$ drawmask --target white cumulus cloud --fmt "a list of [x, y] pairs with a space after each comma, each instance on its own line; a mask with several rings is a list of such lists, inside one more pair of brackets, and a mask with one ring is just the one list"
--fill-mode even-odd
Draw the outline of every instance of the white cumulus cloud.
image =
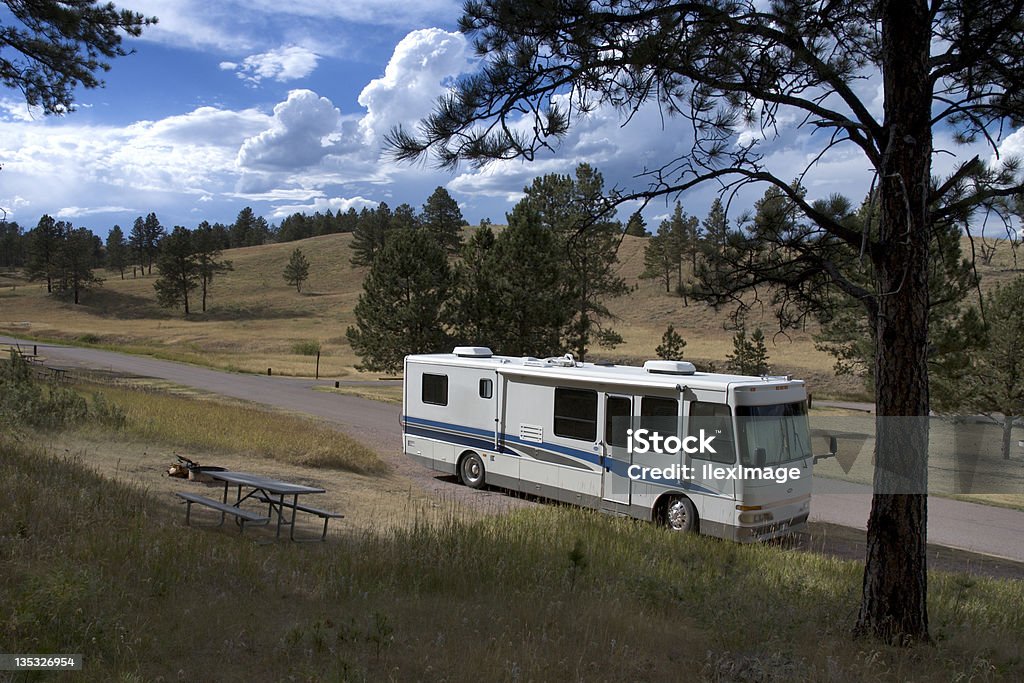
[[389, 129], [400, 124], [410, 127], [430, 113], [438, 96], [442, 95], [453, 78], [467, 71], [471, 65], [471, 52], [464, 35], [434, 28], [411, 31], [397, 45], [382, 77], [371, 81], [359, 95], [358, 102], [367, 109], [367, 114], [361, 122], [360, 127], [368, 144], [378, 143]]
[[239, 78], [253, 84], [258, 84], [266, 78], [281, 82], [304, 78], [309, 75], [316, 69], [320, 56], [311, 49], [296, 45], [288, 45], [267, 52], [248, 56], [240, 64], [228, 61], [220, 63], [220, 69], [235, 71]]
[[245, 169], [277, 171], [310, 167], [318, 163], [327, 155], [339, 149], [341, 117], [340, 112], [327, 97], [322, 97], [309, 90], [292, 90], [285, 101], [275, 106], [271, 128], [245, 140], [238, 152], [238, 165]]

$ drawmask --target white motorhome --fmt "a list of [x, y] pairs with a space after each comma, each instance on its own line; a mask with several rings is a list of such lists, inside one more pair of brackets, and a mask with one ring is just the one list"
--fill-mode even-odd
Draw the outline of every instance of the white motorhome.
[[807, 416], [807, 394], [803, 382], [785, 377], [751, 377], [698, 372], [690, 362], [650, 360], [640, 367], [578, 363], [570, 356], [544, 359], [497, 356], [484, 347], [457, 347], [452, 354], [409, 355], [405, 358], [402, 419], [404, 452], [430, 469], [458, 476], [464, 484], [477, 488], [489, 485], [665, 524], [671, 528], [743, 541], [766, 540], [805, 526], [809, 513], [813, 462]]

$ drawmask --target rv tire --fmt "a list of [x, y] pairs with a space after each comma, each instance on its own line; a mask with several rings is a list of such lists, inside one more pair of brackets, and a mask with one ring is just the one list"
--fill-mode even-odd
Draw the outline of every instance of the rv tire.
[[485, 485], [485, 469], [482, 459], [476, 453], [470, 452], [463, 457], [460, 463], [459, 472], [461, 480], [465, 485], [475, 489], [482, 489]]
[[698, 532], [699, 521], [695, 506], [691, 500], [684, 496], [670, 496], [663, 502], [660, 512], [660, 520], [662, 524], [672, 531], [686, 533]]

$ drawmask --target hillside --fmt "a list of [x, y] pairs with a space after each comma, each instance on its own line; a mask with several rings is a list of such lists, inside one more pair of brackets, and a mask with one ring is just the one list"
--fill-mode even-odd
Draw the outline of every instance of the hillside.
[[[16, 274], [0, 274], [0, 332], [35, 338], [100, 344], [238, 371], [312, 376], [316, 358], [302, 353], [314, 341], [322, 347], [321, 377], [375, 377], [355, 371], [357, 360], [344, 337], [367, 270], [349, 265], [351, 234], [319, 236], [298, 242], [228, 250], [223, 256], [232, 261], [235, 269], [215, 279], [206, 311], [188, 316], [157, 306], [153, 286], [156, 274], [122, 279], [115, 273], [103, 272], [104, 286], [85, 295], [79, 307], [46, 295], [43, 283], [28, 283]], [[687, 341], [686, 356], [698, 363], [712, 361], [720, 364], [731, 351], [732, 332], [726, 328], [727, 311], [715, 311], [701, 303], [684, 306], [682, 299], [665, 293], [660, 282], [640, 279], [645, 239], [626, 236], [620, 250], [621, 272], [631, 289], [630, 295], [608, 302], [618, 320], [611, 325], [625, 337], [625, 344], [613, 350], [596, 349], [594, 355], [606, 359], [637, 361], [652, 357], [666, 327], [671, 322]], [[850, 377], [834, 378], [830, 356], [813, 348], [813, 328], [780, 335], [769, 310], [750, 322], [765, 329], [773, 371], [806, 378], [819, 396], [863, 396], [861, 382]], [[284, 283], [281, 274], [291, 252], [298, 246], [310, 261], [310, 278], [300, 294]], [[1013, 260], [1006, 247], [997, 254], [991, 266], [978, 266], [985, 286], [1012, 277]]]

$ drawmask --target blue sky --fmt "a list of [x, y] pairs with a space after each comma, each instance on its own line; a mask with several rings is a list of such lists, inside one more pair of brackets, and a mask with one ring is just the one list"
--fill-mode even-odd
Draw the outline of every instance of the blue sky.
[[[533, 177], [549, 172], [568, 173], [582, 160], [603, 172], [607, 185], [632, 190], [643, 188], [635, 174], [685, 151], [688, 139], [684, 125], [647, 106], [625, 128], [618, 113], [599, 109], [578, 123], [556, 152], [531, 163], [505, 162], [477, 171], [465, 166], [455, 173], [439, 172], [426, 165], [395, 165], [381, 158], [383, 134], [396, 124], [414, 125], [455, 77], [474, 68], [471, 45], [455, 30], [460, 0], [288, 0], [219, 0], [122, 0], [117, 5], [159, 17], [160, 23], [127, 44], [136, 54], [114, 60], [105, 88], [78, 93], [78, 110], [64, 117], [44, 117], [27, 109], [17, 92], [0, 91], [0, 206], [24, 227], [32, 227], [44, 212], [104, 234], [116, 223], [128, 228], [136, 216], [155, 211], [164, 225], [193, 227], [203, 220], [231, 223], [245, 205], [274, 223], [293, 212], [409, 203], [418, 209], [438, 184], [446, 187], [473, 224], [486, 217], [500, 223]], [[839, 149], [819, 162], [807, 184], [812, 198], [840, 191], [859, 202], [870, 182], [866, 161], [855, 151]], [[803, 130], [792, 136], [797, 118], [781, 119], [782, 136], [764, 142], [770, 165], [782, 177], [794, 177], [808, 163], [820, 143]], [[703, 217], [714, 194], [711, 187], [680, 197], [686, 211]], [[671, 210], [662, 199], [644, 211], [651, 230]], [[869, 80], [859, 84], [863, 98], [880, 108], [877, 86]], [[1004, 143], [1005, 151], [1024, 151], [1024, 133], [1017, 132]], [[952, 167], [956, 157], [940, 154], [937, 169]], [[757, 195], [747, 195], [733, 212], [749, 207]], [[961, 158], [979, 150], [957, 150]]]

